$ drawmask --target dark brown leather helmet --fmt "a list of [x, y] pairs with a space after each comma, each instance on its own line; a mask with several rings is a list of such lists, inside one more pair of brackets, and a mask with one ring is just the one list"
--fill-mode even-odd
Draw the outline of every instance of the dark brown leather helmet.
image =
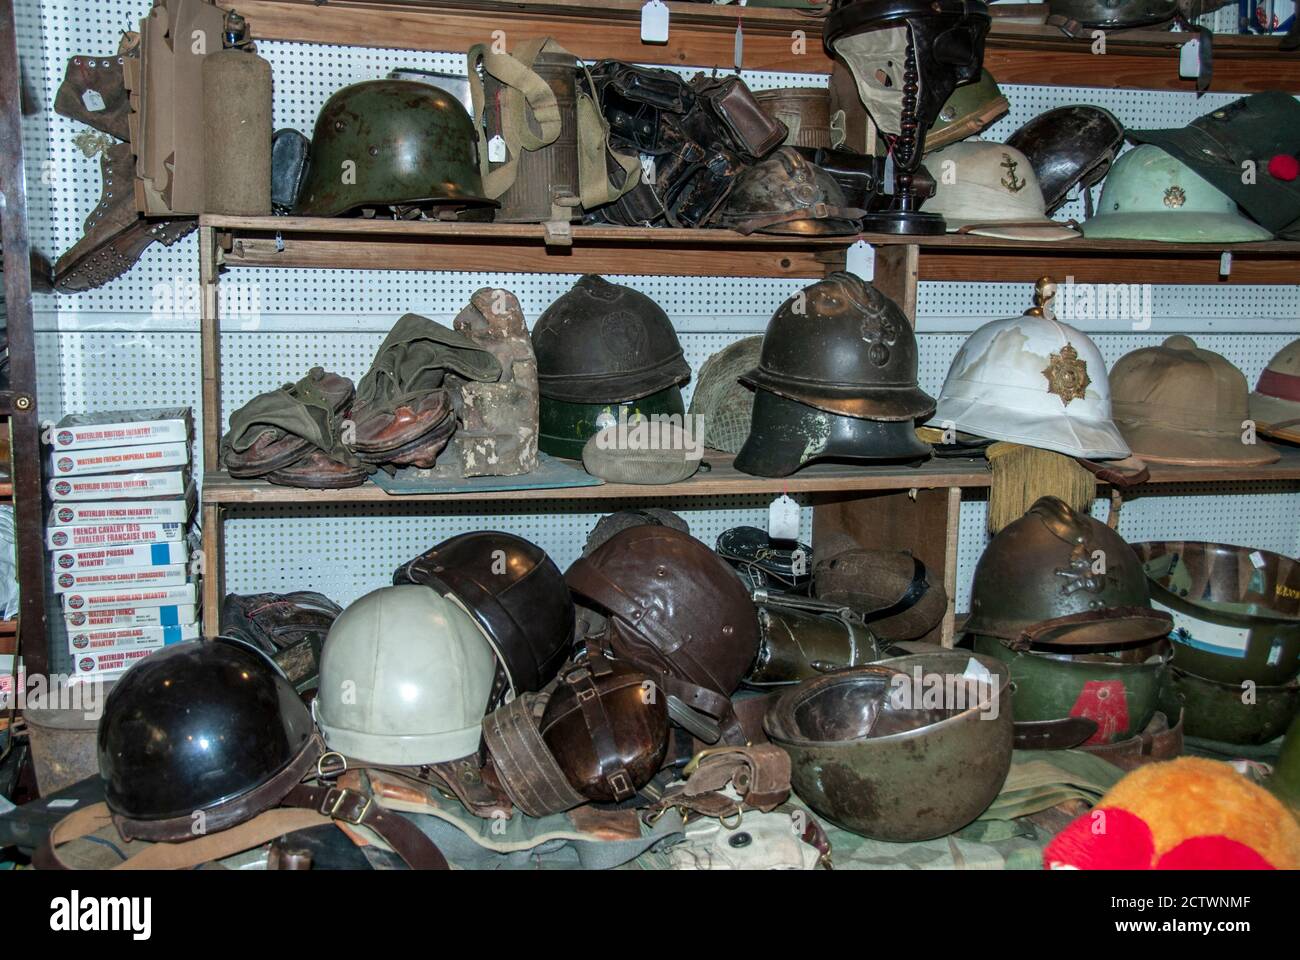
[[542, 737], [572, 787], [592, 801], [619, 803], [632, 797], [659, 770], [667, 750], [669, 735], [667, 704], [648, 676], [631, 668], [599, 657], [581, 660], [562, 673], [539, 723]]
[[1027, 512], [996, 535], [978, 561], [973, 580], [970, 616], [963, 627], [968, 633], [996, 638], [1016, 650], [1044, 646], [1124, 646], [1165, 636], [1173, 626], [1169, 614], [1152, 609], [1146, 576], [1135, 552], [1113, 529], [1054, 497], [1042, 497]]
[[560, 571], [542, 548], [514, 534], [493, 531], [468, 533], [453, 537], [398, 568], [393, 577], [394, 584], [423, 584], [452, 595], [471, 614], [497, 656], [497, 675], [490, 704], [498, 704], [507, 690], [513, 695], [539, 690], [553, 679], [571, 650], [576, 612]]
[[691, 371], [668, 316], [651, 298], [627, 286], [611, 283], [598, 275], [586, 275], [545, 310], [531, 333], [537, 360], [539, 388], [542, 398], [578, 403], [614, 403], [638, 399], [687, 381]]
[[1036, 116], [1018, 129], [1005, 142], [1022, 152], [1029, 161], [1039, 182], [1049, 215], [1062, 205], [1076, 186], [1091, 187], [1105, 178], [1123, 144], [1125, 135], [1124, 127], [1114, 115], [1104, 108], [1088, 105], [1070, 105], [1056, 108]]
[[775, 312], [766, 329], [758, 366], [740, 378], [745, 383], [834, 414], [884, 421], [902, 421], [929, 415], [934, 409], [934, 400], [918, 388], [918, 344], [904, 311], [872, 285], [851, 274], [838, 271], [796, 293]]
[[572, 592], [609, 616], [602, 634], [588, 641], [647, 673], [666, 696], [669, 716], [705, 742], [746, 742], [728, 700], [746, 674], [758, 648], [759, 629], [756, 610], [743, 583], [725, 562], [700, 541], [669, 527], [641, 525], [618, 533], [586, 558], [577, 559], [564, 576]]

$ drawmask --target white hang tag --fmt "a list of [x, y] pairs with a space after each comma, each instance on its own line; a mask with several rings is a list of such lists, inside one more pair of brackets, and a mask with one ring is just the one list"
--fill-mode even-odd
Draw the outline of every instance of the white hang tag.
[[[735, 70], [739, 73], [742, 69], [744, 40], [743, 37], [743, 15], [738, 19], [734, 39], [734, 46], [733, 57]], [[740, 0], [740, 6], [745, 7], [747, 0]]]
[[92, 89], [88, 89], [83, 92], [82, 97], [83, 103], [88, 112], [100, 112], [106, 109], [106, 104], [102, 96], [97, 90]]
[[886, 156], [882, 178], [881, 191], [883, 194], [890, 195], [894, 194], [894, 185], [895, 167], [893, 154], [891, 150]]
[[778, 540], [797, 540], [799, 535], [800, 517], [800, 509], [798, 503], [784, 493], [770, 504], [769, 509], [768, 534], [771, 539]]
[[874, 247], [862, 240], [857, 240], [849, 247], [846, 253], [846, 270], [864, 281], [870, 282], [874, 280], [875, 252]]
[[644, 154], [639, 155], [642, 172], [642, 181], [650, 185], [654, 185], [656, 173], [655, 156]]
[[499, 134], [493, 136], [488, 142], [488, 158], [490, 162], [497, 163], [502, 163], [507, 161], [507, 151], [506, 144], [503, 138]]
[[1262, 554], [1258, 551], [1253, 551], [1249, 556], [1250, 561], [1256, 569], [1261, 569], [1265, 566], [1267, 562]]
[[641, 9], [641, 39], [643, 43], [666, 43], [669, 35], [669, 8], [660, 0], [650, 0]]
[[1193, 38], [1180, 47], [1179, 60], [1179, 77], [1191, 79], [1199, 77], [1201, 68], [1200, 63], [1200, 39]]
[[791, 561], [791, 571], [794, 576], [801, 576], [807, 573], [807, 555], [803, 549], [799, 547], [792, 552]]
[[1219, 270], [1220, 277], [1226, 277], [1230, 275], [1232, 262], [1232, 255], [1230, 251], [1223, 251], [1221, 254]]

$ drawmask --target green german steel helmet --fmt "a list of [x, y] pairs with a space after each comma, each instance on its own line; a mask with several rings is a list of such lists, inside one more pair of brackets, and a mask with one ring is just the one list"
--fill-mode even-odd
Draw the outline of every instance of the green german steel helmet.
[[580, 405], [626, 403], [681, 384], [690, 378], [690, 368], [683, 357], [682, 347], [667, 315], [655, 301], [635, 289], [610, 282], [597, 275], [585, 275], [543, 312], [531, 334], [537, 360], [540, 397]]
[[979, 77], [972, 82], [957, 87], [941, 107], [926, 136], [924, 147], [926, 153], [975, 134], [988, 127], [1009, 111], [1010, 105], [993, 76], [986, 68], [982, 68]]
[[588, 403], [559, 400], [542, 395], [539, 402], [539, 449], [549, 455], [578, 460], [582, 459], [584, 447], [589, 439], [602, 430], [620, 423], [630, 423], [637, 417], [675, 416], [680, 424], [686, 408], [679, 387], [674, 385], [641, 398], [624, 402]]
[[1084, 236], [1091, 239], [1121, 239], [1184, 242], [1228, 243], [1268, 240], [1273, 236], [1269, 231], [1241, 215], [1232, 199], [1179, 160], [1157, 147], [1145, 143], [1120, 156], [1104, 181], [1096, 215], [1083, 223]]
[[472, 120], [462, 105], [446, 90], [415, 81], [384, 79], [358, 83], [339, 90], [328, 99], [318, 116], [312, 141], [310, 166], [293, 213], [297, 215], [334, 217], [365, 207], [412, 206], [427, 205], [497, 207], [497, 202], [484, 197]]
[[1144, 728], [1156, 710], [1161, 681], [1171, 654], [1167, 635], [1173, 623], [1167, 614], [1152, 609], [1145, 576], [1135, 553], [1114, 530], [1052, 497], [1044, 497], [995, 536], [977, 564], [972, 589], [971, 614], [964, 627], [977, 651], [1006, 662], [1017, 685], [1016, 706], [1018, 720], [1045, 721], [1081, 716], [1098, 724], [1088, 743], [1103, 744], [1131, 738]]

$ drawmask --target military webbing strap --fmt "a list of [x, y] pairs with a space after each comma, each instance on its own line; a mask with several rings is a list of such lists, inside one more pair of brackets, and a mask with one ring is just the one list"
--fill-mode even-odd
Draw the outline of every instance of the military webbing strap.
[[[467, 69], [478, 145], [479, 160], [485, 195], [494, 199], [504, 195], [516, 179], [520, 150], [535, 151], [556, 142], [561, 129], [561, 115], [553, 90], [531, 67], [541, 51], [572, 56], [551, 38], [537, 38], [518, 46], [514, 54], [495, 53], [484, 43], [469, 48]], [[634, 187], [639, 180], [640, 164], [637, 156], [613, 151], [608, 145], [608, 125], [594, 100], [580, 88], [576, 90], [580, 200], [584, 208], [594, 208], [616, 199]], [[504, 85], [501, 95], [501, 134], [507, 142], [508, 159], [494, 170], [490, 168], [484, 113], [486, 107], [483, 83], [478, 73], [479, 66]], [[611, 185], [605, 157], [609, 155], [624, 173], [620, 186]], [[588, 89], [594, 92], [595, 88], [586, 64], [574, 57], [588, 79]], [[530, 115], [541, 131], [535, 135], [529, 123]]]

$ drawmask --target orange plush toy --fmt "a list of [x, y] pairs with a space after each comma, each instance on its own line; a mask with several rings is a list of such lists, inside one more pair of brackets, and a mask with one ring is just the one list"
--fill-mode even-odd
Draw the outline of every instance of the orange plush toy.
[[1092, 811], [1077, 818], [1048, 844], [1044, 851], [1044, 867], [1058, 869], [1300, 869], [1300, 825], [1279, 800], [1225, 763], [1197, 758], [1182, 758], [1138, 768], [1117, 782]]

